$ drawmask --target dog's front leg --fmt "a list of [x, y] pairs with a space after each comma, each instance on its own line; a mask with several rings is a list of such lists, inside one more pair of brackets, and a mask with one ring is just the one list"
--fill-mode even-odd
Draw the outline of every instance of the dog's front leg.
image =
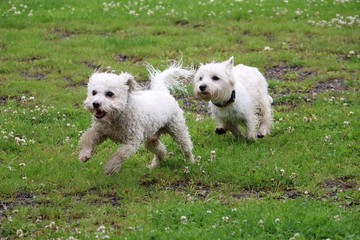
[[232, 124], [228, 124], [227, 126], [226, 124], [226, 128], [232, 133], [235, 138], [241, 140], [239, 139], [243, 139], [245, 138], [237, 126]]
[[99, 133], [96, 129], [92, 127], [93, 128], [88, 129], [82, 136], [80, 140], [79, 146], [80, 150], [79, 155], [79, 159], [81, 162], [85, 162], [89, 160], [92, 157], [95, 147], [100, 144], [105, 140], [105, 137], [100, 134]]
[[119, 149], [110, 159], [105, 166], [104, 170], [105, 174], [110, 175], [112, 175], [116, 173], [120, 170], [121, 166], [125, 160], [126, 160], [136, 153], [140, 146], [140, 144], [138, 143], [125, 143], [127, 144], [122, 144]]

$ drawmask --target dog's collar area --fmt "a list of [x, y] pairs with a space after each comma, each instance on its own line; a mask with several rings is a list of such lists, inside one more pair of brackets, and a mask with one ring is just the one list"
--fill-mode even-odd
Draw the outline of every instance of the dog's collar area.
[[215, 106], [220, 107], [226, 107], [235, 101], [236, 93], [234, 89], [231, 94], [231, 96], [229, 100], [227, 102], [223, 103], [216, 103], [212, 102]]

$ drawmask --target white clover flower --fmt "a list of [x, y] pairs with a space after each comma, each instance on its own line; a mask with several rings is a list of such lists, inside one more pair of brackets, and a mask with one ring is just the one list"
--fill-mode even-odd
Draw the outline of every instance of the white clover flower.
[[14, 139], [17, 144], [20, 144], [21, 142], [21, 138], [17, 137], [14, 138]]
[[279, 223], [280, 221], [279, 217], [278, 219], [277, 217], [275, 220], [275, 223]]
[[228, 222], [229, 221], [229, 217], [228, 216], [224, 216], [223, 218], [222, 216], [222, 220], [225, 222]]
[[213, 212], [211, 210], [206, 210], [208, 211], [205, 213], [210, 214]]
[[18, 229], [16, 232], [16, 236], [19, 237], [23, 237], [24, 235], [23, 230], [22, 229]]
[[203, 116], [199, 114], [197, 114], [196, 117], [195, 121], [199, 121], [203, 120]]
[[149, 16], [151, 16], [155, 13], [153, 11], [149, 9], [147, 12], [148, 17]]
[[102, 225], [98, 227], [96, 231], [99, 232], [101, 232], [105, 233], [105, 231], [106, 227], [103, 225]]
[[188, 218], [185, 216], [181, 216], [180, 220], [182, 224], [187, 224]]
[[298, 8], [295, 12], [296, 15], [298, 16], [302, 15], [303, 11], [299, 9]]
[[25, 163], [21, 163], [20, 162], [19, 166], [23, 167], [27, 165]]
[[330, 135], [326, 135], [324, 140], [326, 141], [324, 142], [331, 142], [332, 141], [332, 137]]
[[284, 176], [285, 172], [285, 170], [284, 169], [280, 169], [281, 175], [282, 176]]
[[268, 46], [265, 46], [263, 50], [266, 51], [272, 51], [274, 49]]
[[263, 225], [264, 223], [265, 222], [261, 219], [258, 221], [258, 225]]

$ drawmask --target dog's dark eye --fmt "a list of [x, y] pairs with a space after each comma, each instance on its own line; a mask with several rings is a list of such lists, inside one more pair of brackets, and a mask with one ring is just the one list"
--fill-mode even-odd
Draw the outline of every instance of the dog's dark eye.
[[220, 79], [218, 76], [214, 76], [213, 75], [212, 80], [216, 81]]
[[110, 98], [114, 96], [114, 93], [110, 91], [109, 91], [105, 93], [106, 97], [110, 97]]
[[200, 76], [199, 81], [202, 81], [203, 78], [201, 77]]
[[94, 96], [98, 93], [94, 90], [92, 92], [93, 97]]

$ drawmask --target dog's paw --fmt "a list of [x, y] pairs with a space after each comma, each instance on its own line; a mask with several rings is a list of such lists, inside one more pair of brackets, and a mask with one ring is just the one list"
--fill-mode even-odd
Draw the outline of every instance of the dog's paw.
[[148, 164], [148, 168], [151, 170], [156, 168], [159, 167], [160, 163], [157, 161], [153, 161], [149, 166]]
[[108, 163], [105, 167], [104, 169], [104, 173], [107, 175], [113, 175], [119, 171], [121, 166], [119, 165]]
[[215, 131], [216, 134], [221, 135], [226, 133], [226, 129], [222, 128], [216, 128]]
[[191, 153], [191, 155], [188, 159], [192, 164], [196, 163], [196, 160], [195, 160], [193, 155]]
[[80, 151], [79, 158], [80, 162], [85, 162], [89, 160], [92, 156], [91, 150], [85, 150], [81, 152]]
[[257, 138], [263, 138], [265, 135], [261, 133], [258, 133], [257, 136]]

